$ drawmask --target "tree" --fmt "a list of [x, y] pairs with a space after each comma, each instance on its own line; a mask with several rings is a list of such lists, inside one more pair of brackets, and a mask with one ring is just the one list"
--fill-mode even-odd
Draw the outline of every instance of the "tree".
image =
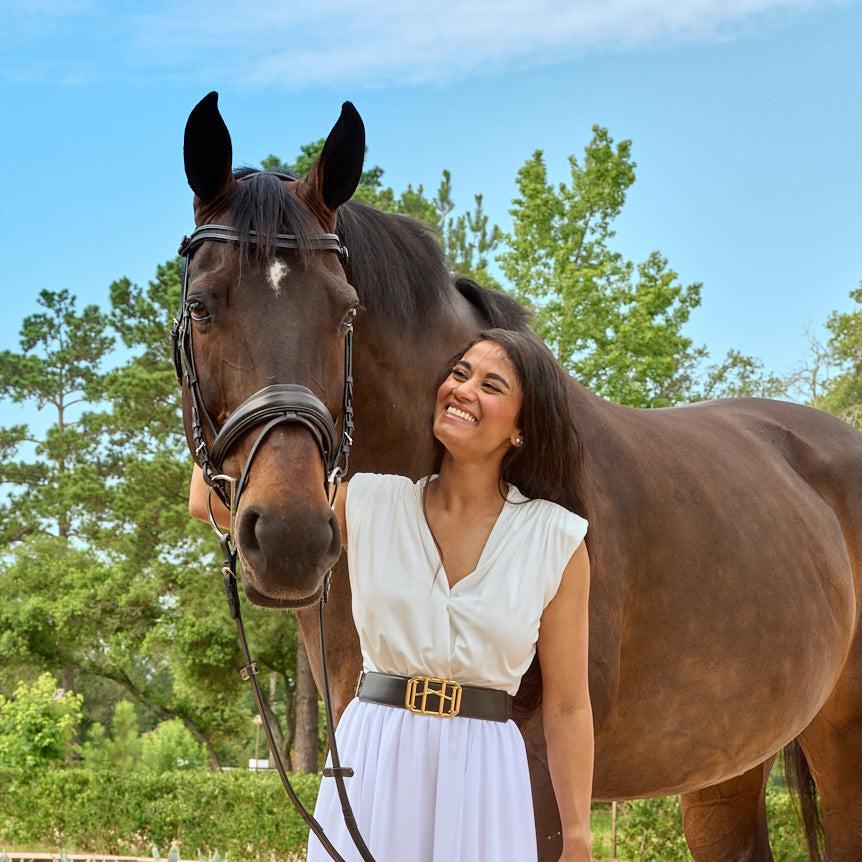
[[144, 768], [157, 773], [168, 771], [205, 768], [206, 764], [206, 754], [203, 747], [199, 744], [181, 721], [177, 719], [172, 719], [160, 723], [157, 727], [145, 734], [141, 740], [142, 752], [141, 763]]
[[[111, 680], [160, 719], [179, 717], [207, 748], [214, 766], [219, 765], [215, 744], [230, 744], [229, 733], [245, 728], [245, 695], [239, 683], [225, 684], [224, 670], [238, 655], [218, 589], [201, 598], [200, 570], [214, 560], [206, 528], [187, 517], [187, 489], [192, 464], [181, 431], [179, 392], [169, 358], [168, 322], [179, 300], [178, 266], [175, 260], [161, 267], [145, 292], [123, 279], [111, 286], [112, 312], [107, 316], [92, 305], [78, 316], [72, 295], [43, 291], [38, 302], [49, 311], [25, 318], [21, 335], [22, 354], [6, 351], [0, 357], [1, 392], [17, 401], [53, 406], [56, 420], [40, 440], [17, 427], [4, 429], [5, 455], [2, 477], [14, 487], [3, 510], [6, 555], [0, 585], [0, 642], [18, 669], [47, 668], [62, 674], [64, 688], [73, 689], [78, 672]], [[203, 663], [196, 651], [181, 655], [174, 636], [192, 626], [189, 610], [197, 608], [199, 624], [214, 633], [205, 656], [220, 663], [218, 692], [209, 689], [194, 675]], [[105, 372], [100, 368], [114, 339], [106, 334], [111, 323], [133, 355], [126, 362]], [[35, 458], [26, 464], [12, 461], [26, 436], [34, 446]], [[84, 400], [92, 406], [73, 415], [69, 410]]]
[[559, 361], [590, 389], [610, 399], [634, 406], [665, 406], [685, 400], [692, 385], [692, 366], [706, 353], [679, 332], [691, 310], [700, 303], [700, 283], [682, 287], [665, 259], [656, 251], [637, 267], [609, 247], [613, 221], [619, 215], [635, 176], [630, 141], [622, 141], [615, 147], [606, 129], [595, 125], [581, 165], [575, 155], [569, 156], [570, 182], [553, 187], [548, 181], [543, 152], [538, 149], [517, 173], [518, 194], [510, 211], [514, 220], [507, 251], [500, 256], [501, 268], [511, 283], [515, 297], [535, 311], [535, 330], [554, 351]]
[[87, 742], [82, 746], [82, 756], [86, 765], [90, 768], [108, 768], [130, 771], [140, 766], [142, 753], [142, 744], [135, 707], [129, 700], [121, 700], [114, 705], [110, 738], [106, 733], [104, 726], [98, 722], [93, 723], [89, 729]]
[[708, 366], [706, 373], [706, 377], [700, 397], [704, 399], [723, 397], [758, 397], [777, 398], [786, 397], [788, 390], [788, 381], [765, 371], [762, 361], [744, 355], [735, 349], [730, 349], [722, 362]]
[[[18, 404], [30, 402], [40, 411], [47, 408], [53, 412], [53, 424], [42, 440], [35, 437], [24, 423], [0, 429], [0, 482], [13, 487], [6, 501], [0, 504], [0, 546], [5, 547], [34, 533], [58, 535], [64, 539], [85, 536], [89, 500], [81, 491], [81, 483], [98, 483], [100, 470], [95, 441], [88, 426], [89, 414], [72, 408], [98, 402], [102, 394], [100, 368], [113, 345], [113, 338], [106, 333], [107, 320], [96, 304], [87, 306], [80, 315], [75, 308], [76, 300], [66, 289], [56, 292], [41, 290], [37, 303], [45, 310], [25, 317], [20, 332], [20, 352], [0, 351], [0, 395]], [[21, 450], [28, 445], [35, 450], [35, 460], [20, 459]], [[79, 479], [74, 485], [65, 480], [72, 470]]]
[[637, 266], [610, 247], [614, 225], [636, 176], [630, 139], [615, 143], [606, 129], [595, 124], [582, 161], [569, 155], [569, 183], [550, 184], [542, 151], [537, 149], [517, 173], [518, 194], [511, 209], [513, 230], [506, 238], [508, 247], [498, 258], [513, 295], [535, 313], [534, 329], [554, 351], [560, 363], [592, 391], [615, 402], [642, 407], [660, 407], [710, 398], [738, 395], [774, 396], [785, 393], [785, 382], [763, 372], [761, 362], [732, 349], [721, 363], [700, 370], [708, 354], [705, 346], [696, 346], [682, 333], [693, 309], [700, 305], [701, 282], [683, 286], [666, 258], [654, 250]]

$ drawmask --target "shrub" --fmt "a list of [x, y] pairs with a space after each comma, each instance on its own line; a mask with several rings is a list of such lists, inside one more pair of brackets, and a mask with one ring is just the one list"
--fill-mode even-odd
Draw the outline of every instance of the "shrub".
[[[150, 856], [153, 846], [164, 849], [178, 844], [182, 858], [193, 858], [200, 852], [208, 857], [216, 851], [235, 862], [269, 862], [271, 854], [282, 859], [305, 850], [308, 828], [291, 805], [275, 773], [237, 770], [227, 772], [185, 771], [158, 774], [142, 771], [131, 773], [67, 768], [46, 770], [0, 770], [0, 846], [24, 846], [119, 855]], [[316, 774], [292, 774], [290, 780], [306, 808], [312, 811], [321, 779]]]
[[193, 736], [180, 719], [174, 718], [162, 722], [141, 738], [142, 748], [141, 760], [144, 768], [157, 772], [187, 769], [199, 769], [207, 766], [207, 756], [204, 748]]
[[0, 768], [34, 768], [62, 763], [75, 749], [73, 740], [81, 721], [81, 695], [59, 689], [55, 678], [46, 671], [31, 686], [19, 681], [11, 700], [0, 694]]
[[666, 796], [626, 801], [618, 805], [618, 849], [622, 857], [647, 862], [667, 862], [690, 859], [684, 838], [679, 796]]

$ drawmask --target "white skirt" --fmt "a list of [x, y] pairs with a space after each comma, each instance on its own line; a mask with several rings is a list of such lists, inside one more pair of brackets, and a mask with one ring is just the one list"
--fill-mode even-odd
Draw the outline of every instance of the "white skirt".
[[[460, 716], [442, 717], [421, 715], [402, 708], [352, 698], [345, 709], [335, 731], [341, 765], [353, 767], [354, 775], [344, 780], [359, 830], [376, 862], [537, 862], [537, 851], [533, 806], [525, 743], [514, 721], [501, 722]], [[346, 828], [334, 778], [324, 776], [313, 814], [346, 862], [361, 862], [361, 858]], [[309, 833], [307, 862], [329, 862], [331, 858], [315, 834]], [[325, 764], [331, 767], [331, 751]]]

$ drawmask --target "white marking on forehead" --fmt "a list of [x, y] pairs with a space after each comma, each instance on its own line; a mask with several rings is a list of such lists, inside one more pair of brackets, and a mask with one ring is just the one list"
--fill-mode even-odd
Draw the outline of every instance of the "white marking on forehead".
[[284, 261], [276, 259], [270, 265], [267, 275], [268, 280], [276, 296], [279, 296], [281, 292], [281, 281], [290, 271], [288, 266]]

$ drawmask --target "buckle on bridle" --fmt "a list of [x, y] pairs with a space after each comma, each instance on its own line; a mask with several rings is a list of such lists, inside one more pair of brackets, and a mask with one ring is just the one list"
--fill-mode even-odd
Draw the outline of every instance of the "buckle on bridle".
[[[454, 680], [424, 676], [413, 676], [407, 682], [405, 697], [405, 707], [415, 713], [443, 717], [448, 717], [459, 714], [462, 688], [460, 684]], [[428, 697], [437, 697], [437, 708], [429, 708], [428, 703]], [[433, 684], [440, 684], [436, 689]]]

